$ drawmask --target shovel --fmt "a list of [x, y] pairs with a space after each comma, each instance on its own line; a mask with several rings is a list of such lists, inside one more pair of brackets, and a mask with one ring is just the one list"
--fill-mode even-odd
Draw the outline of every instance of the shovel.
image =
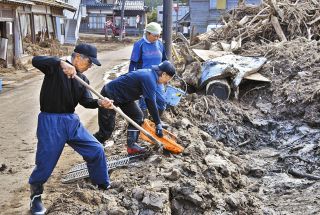
[[[156, 139], [147, 131], [130, 118], [118, 107], [112, 104], [112, 109], [116, 111], [118, 113], [123, 117], [136, 128], [149, 138], [153, 143], [155, 143], [160, 152], [161, 150], [162, 152], [163, 146], [161, 142], [160, 142]], [[88, 84], [84, 81], [77, 75], [75, 75], [75, 79], [78, 81], [88, 89], [95, 94], [98, 98], [103, 99], [105, 98]]]

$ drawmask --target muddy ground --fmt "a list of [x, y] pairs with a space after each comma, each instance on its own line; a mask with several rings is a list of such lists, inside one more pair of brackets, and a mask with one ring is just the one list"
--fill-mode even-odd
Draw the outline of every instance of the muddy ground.
[[[240, 86], [239, 100], [222, 101], [213, 96], [207, 96], [194, 93], [183, 97], [178, 106], [169, 108], [164, 119], [170, 126], [169, 130], [178, 136], [178, 143], [185, 147], [184, 152], [178, 155], [167, 153], [161, 154], [155, 151], [149, 157], [125, 167], [110, 171], [112, 186], [108, 191], [97, 190], [87, 178], [68, 184], [61, 184], [62, 177], [73, 165], [83, 161], [67, 146], [56, 169], [45, 188], [44, 202], [48, 209], [48, 214], [206, 214], [320, 214], [319, 181], [319, 124], [318, 119], [319, 107], [318, 85], [319, 79], [320, 57], [319, 53], [320, 45], [319, 41], [308, 41], [298, 39], [294, 41], [264, 45], [249, 43], [240, 51], [243, 56], [262, 55], [268, 57], [268, 62], [263, 66], [261, 73], [273, 81], [268, 85], [249, 81], [243, 82]], [[116, 129], [105, 150], [108, 157], [125, 153], [125, 135], [126, 123], [118, 116]], [[97, 116], [92, 112], [85, 125], [93, 133], [97, 128]], [[0, 174], [15, 177], [9, 168], [3, 167]], [[24, 196], [28, 192], [26, 184], [20, 191]], [[105, 77], [115, 77], [114, 70]], [[184, 87], [177, 82], [177, 86]], [[12, 211], [5, 207], [6, 211]], [[23, 214], [26, 212], [17, 210]]]

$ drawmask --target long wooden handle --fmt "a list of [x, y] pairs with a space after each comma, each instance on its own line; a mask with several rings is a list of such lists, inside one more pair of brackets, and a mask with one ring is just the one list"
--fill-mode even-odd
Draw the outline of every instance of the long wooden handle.
[[[112, 108], [123, 117], [136, 128], [142, 132], [151, 140], [159, 147], [162, 147], [162, 143], [157, 140], [147, 131], [134, 121], [124, 113], [123, 112], [120, 108], [112, 104]], [[78, 81], [88, 89], [94, 93], [98, 98], [102, 99], [106, 98], [103, 96], [94, 89], [77, 75], [75, 75], [75, 79]]]

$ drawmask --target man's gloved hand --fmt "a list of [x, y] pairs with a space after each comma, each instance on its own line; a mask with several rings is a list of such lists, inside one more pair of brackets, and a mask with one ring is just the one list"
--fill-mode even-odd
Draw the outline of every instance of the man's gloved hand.
[[163, 133], [162, 124], [157, 124], [156, 127], [156, 134], [157, 136], [162, 138], [163, 137]]

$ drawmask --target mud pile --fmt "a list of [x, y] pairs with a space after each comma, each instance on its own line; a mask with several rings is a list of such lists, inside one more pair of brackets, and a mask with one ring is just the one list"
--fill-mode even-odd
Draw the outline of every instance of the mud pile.
[[[171, 119], [172, 131], [179, 136], [179, 143], [185, 147], [184, 153], [177, 155], [168, 153], [160, 154], [155, 152], [146, 159], [121, 169], [116, 169], [111, 172], [112, 188], [103, 192], [95, 188], [87, 181], [81, 181], [77, 184], [65, 186], [64, 194], [53, 200], [49, 210], [49, 214], [58, 214], [63, 207], [68, 214], [118, 214], [211, 214], [214, 210], [216, 215], [225, 212], [244, 214], [262, 213], [259, 200], [250, 194], [247, 188], [248, 180], [245, 175], [250, 171], [240, 157], [235, 156], [230, 149], [225, 148], [222, 143], [216, 141], [207, 133], [197, 127], [198, 121], [189, 120], [181, 115]], [[115, 133], [112, 139], [118, 143], [107, 149], [107, 153], [119, 154], [124, 151], [125, 141], [124, 135], [125, 131], [125, 124], [123, 120], [118, 129], [122, 131]], [[177, 111], [185, 112], [182, 108]]]
[[23, 48], [26, 53], [33, 56], [43, 55], [60, 56], [64, 56], [69, 54], [72, 47], [72, 46], [69, 47], [64, 45], [63, 47], [58, 40], [52, 39], [46, 39], [37, 43], [32, 43], [30, 39], [26, 37], [23, 42]]
[[251, 43], [244, 47], [243, 54], [246, 55], [265, 55], [268, 59], [269, 62], [262, 68], [261, 73], [270, 78], [272, 82], [270, 89], [269, 89], [272, 95], [271, 99], [269, 93], [265, 93], [265, 97], [264, 100], [268, 100], [273, 106], [271, 113], [278, 119], [285, 118], [290, 119], [297, 118], [301, 118], [311, 126], [319, 127], [319, 114], [317, 110], [319, 109], [319, 80], [320, 58], [319, 52], [320, 50], [320, 42], [315, 40], [310, 41], [304, 38], [300, 38], [291, 41], [278, 43], [271, 43], [260, 45]]

